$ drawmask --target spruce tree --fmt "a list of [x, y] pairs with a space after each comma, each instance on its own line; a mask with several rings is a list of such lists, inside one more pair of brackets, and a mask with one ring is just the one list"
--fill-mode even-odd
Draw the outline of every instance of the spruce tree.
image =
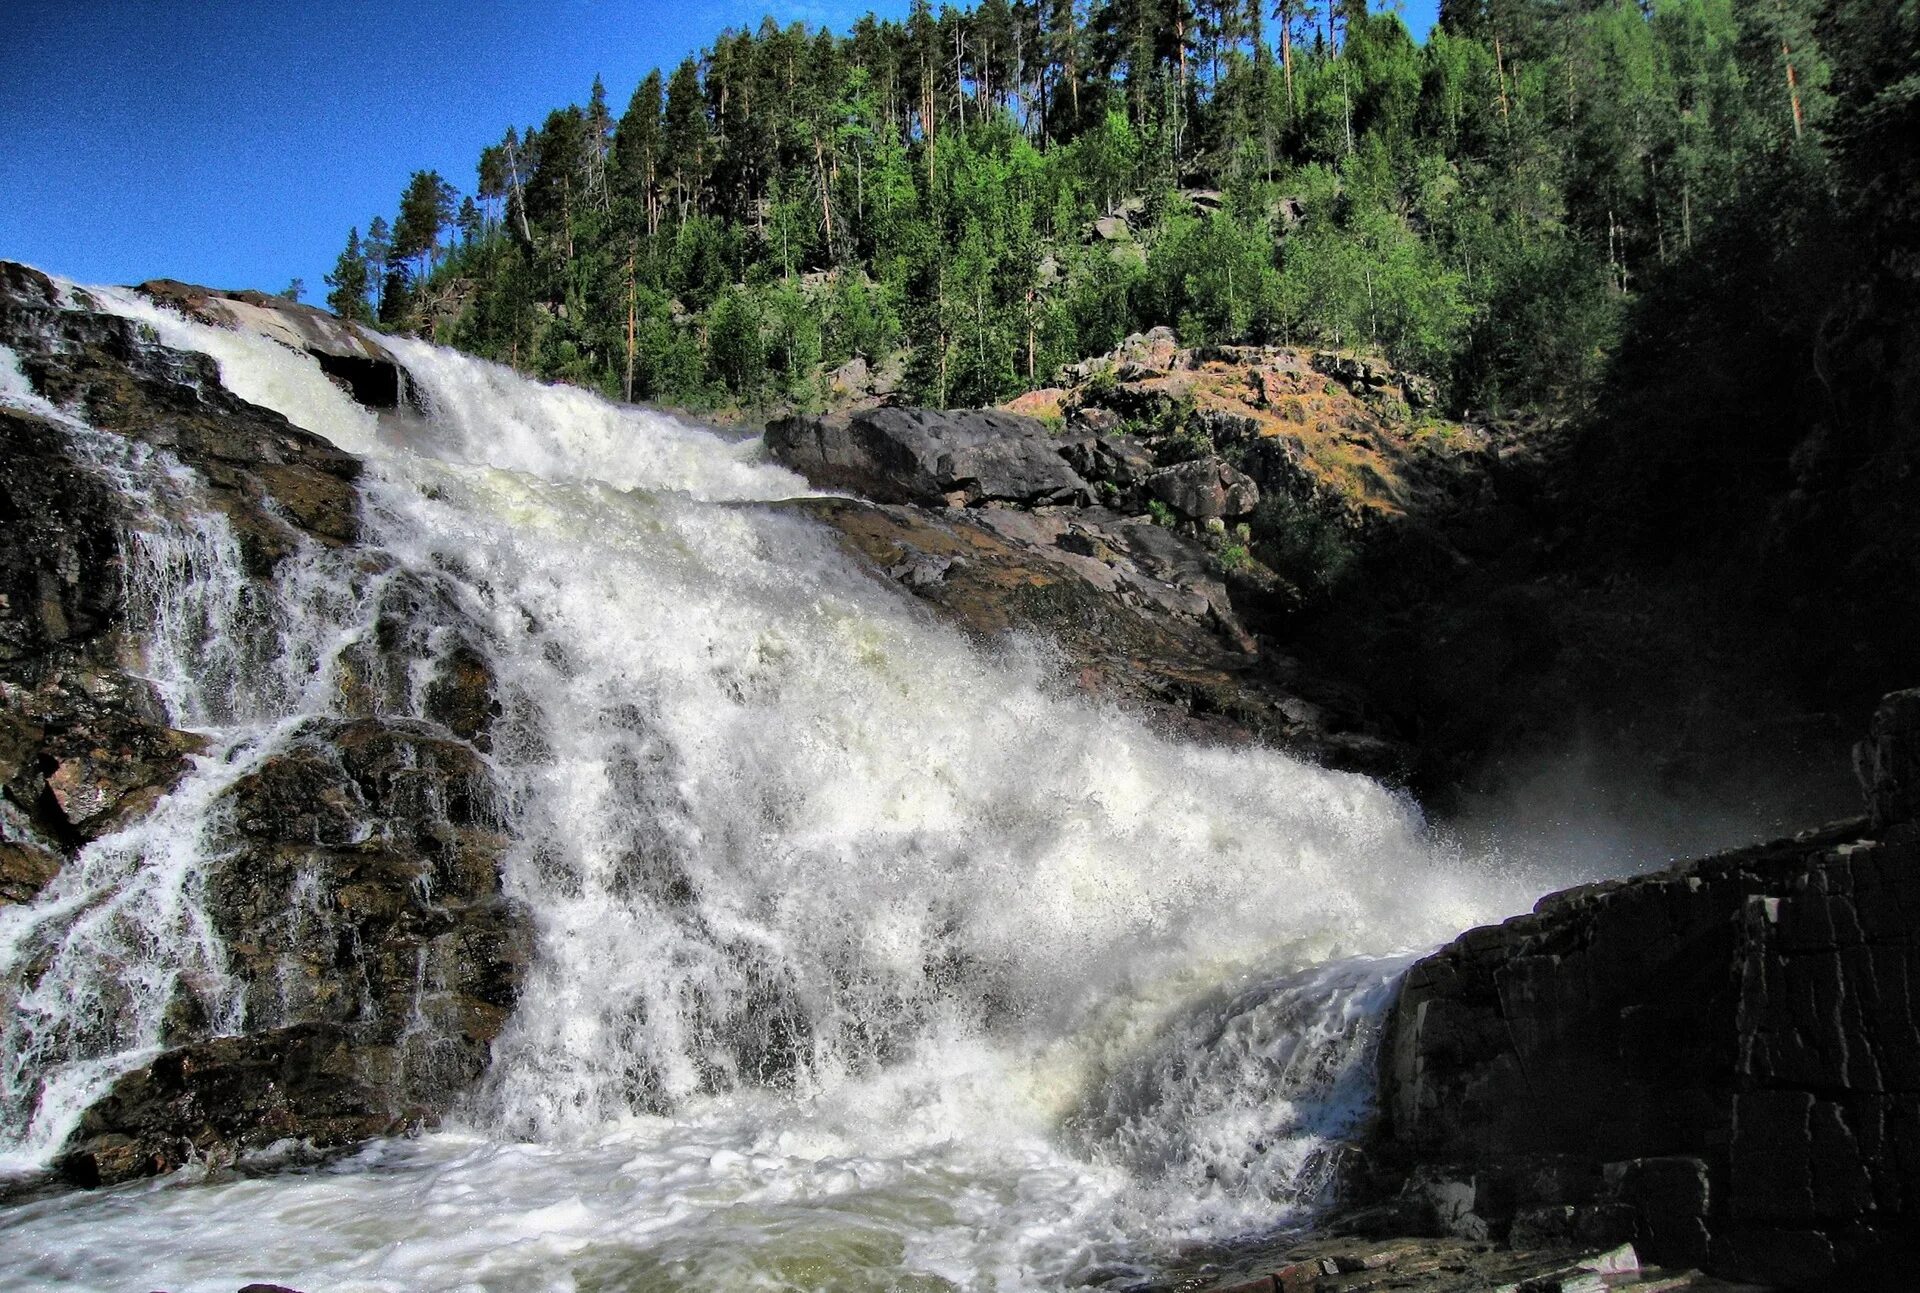
[[328, 307], [343, 319], [370, 324], [374, 318], [368, 300], [371, 270], [356, 227], [351, 229], [345, 247], [337, 260], [333, 272], [325, 276], [325, 282], [332, 289], [327, 296]]

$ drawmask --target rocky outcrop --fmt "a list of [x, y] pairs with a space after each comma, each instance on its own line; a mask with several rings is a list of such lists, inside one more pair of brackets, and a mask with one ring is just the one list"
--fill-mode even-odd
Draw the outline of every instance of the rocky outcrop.
[[992, 410], [939, 411], [885, 408], [825, 417], [804, 415], [777, 420], [766, 429], [766, 442], [772, 455], [822, 488], [848, 490], [881, 502], [932, 505], [973, 505], [996, 501], [1033, 505], [1091, 501], [1089, 485], [1062, 459], [1043, 424], [1028, 418]]
[[1889, 699], [1861, 761], [1877, 815], [1627, 880], [1587, 886], [1544, 898], [1529, 915], [1465, 934], [1408, 972], [1385, 1043], [1379, 1155], [1403, 1205], [1458, 1233], [1597, 1241], [1628, 1238], [1654, 1259], [1782, 1286], [1894, 1287], [1892, 1262], [1912, 1260], [1920, 1201], [1920, 835], [1895, 756], [1911, 695]]
[[1145, 484], [1152, 496], [1170, 507], [1184, 519], [1198, 521], [1239, 518], [1252, 514], [1259, 501], [1259, 488], [1252, 479], [1216, 456], [1210, 455], [1198, 460], [1175, 465], [1152, 475]]
[[[51, 415], [0, 409], [0, 646], [0, 901], [30, 900], [77, 848], [138, 818], [171, 788], [204, 740], [170, 727], [154, 689], [134, 671], [139, 648], [127, 622], [124, 553], [134, 516], [102, 466], [79, 455], [71, 429]], [[36, 270], [0, 261], [0, 331], [34, 393], [49, 406], [71, 408], [108, 439], [109, 458], [133, 444], [164, 451], [197, 473], [205, 501], [229, 520], [252, 572], [263, 579], [302, 542], [343, 545], [357, 537], [357, 460], [273, 413], [239, 400], [222, 387], [211, 359], [163, 348], [131, 321], [90, 310], [63, 308], [59, 288]]]
[[[179, 981], [165, 1015], [160, 1055], [124, 1074], [84, 1116], [60, 1163], [69, 1180], [97, 1184], [170, 1169], [190, 1160], [219, 1162], [285, 1140], [321, 1148], [432, 1120], [477, 1076], [513, 1001], [528, 954], [528, 917], [501, 895], [497, 791], [482, 755], [500, 707], [477, 629], [465, 623], [430, 573], [395, 570], [390, 556], [362, 549], [350, 567], [375, 586], [375, 630], [341, 657], [338, 682], [347, 718], [310, 721], [221, 794], [206, 828], [223, 835], [201, 878], [229, 984]], [[202, 508], [225, 517], [258, 604], [273, 604], [272, 580], [294, 554], [354, 549], [360, 539], [357, 459], [226, 390], [208, 357], [162, 347], [144, 326], [97, 310], [31, 269], [0, 262], [0, 332], [42, 412], [0, 408], [0, 902], [31, 902], [87, 844], [142, 819], [177, 783], [208, 738], [171, 727], [161, 699], [139, 673], [150, 607], [129, 603], [134, 530], [187, 526]], [[315, 310], [151, 284], [148, 293], [222, 323], [262, 329], [287, 345], [367, 359], [363, 336]], [[158, 458], [177, 487], [138, 498], [142, 471]], [[238, 1021], [230, 1017], [211, 1018], [208, 1003], [239, 1001]], [[418, 693], [422, 717], [396, 718]]]
[[405, 368], [375, 334], [327, 311], [256, 291], [226, 292], [164, 279], [146, 281], [133, 289], [156, 303], [213, 326], [256, 333], [310, 355], [330, 377], [360, 403], [374, 409], [397, 409], [409, 396], [410, 387]]
[[1083, 692], [1121, 702], [1180, 736], [1233, 743], [1259, 738], [1334, 767], [1391, 776], [1403, 767], [1404, 749], [1368, 726], [1356, 697], [1319, 683], [1306, 669], [1277, 651], [1262, 652], [1235, 618], [1226, 581], [1205, 550], [1158, 525], [1096, 508], [1032, 512], [1003, 508], [937, 510], [842, 499], [802, 499], [778, 506], [811, 515], [831, 527], [850, 551], [985, 642], [1016, 629], [1036, 633], [1058, 648], [1067, 678]]
[[171, 728], [150, 684], [126, 671], [120, 548], [125, 504], [103, 480], [71, 455], [65, 431], [52, 420], [0, 408], [0, 904], [29, 901], [55, 876], [73, 850], [139, 817], [180, 777], [188, 755], [202, 748], [201, 738]]
[[1920, 690], [1908, 690], [1887, 695], [1876, 710], [1867, 739], [1855, 748], [1855, 769], [1866, 796], [1869, 813], [1875, 826], [1883, 827], [1920, 818]]
[[289, 746], [230, 788], [220, 809], [237, 827], [237, 839], [206, 879], [209, 909], [245, 998], [241, 1037], [206, 1037], [191, 995], [180, 995], [175, 1032], [190, 1039], [125, 1076], [86, 1114], [61, 1163], [63, 1174], [82, 1184], [108, 1183], [200, 1161], [217, 1161], [293, 1138], [320, 1149], [426, 1122], [484, 1071], [489, 1045], [506, 1021], [530, 948], [525, 921], [499, 893], [498, 866], [504, 846], [490, 776], [472, 746], [420, 721], [315, 719]]
[[1699, 1272], [1644, 1268], [1631, 1244], [1599, 1249], [1554, 1245], [1520, 1249], [1451, 1237], [1374, 1239], [1356, 1236], [1314, 1237], [1244, 1251], [1222, 1260], [1194, 1264], [1194, 1273], [1176, 1284], [1157, 1284], [1154, 1289], [1195, 1289], [1210, 1293], [1359, 1293], [1363, 1290], [1388, 1289], [1401, 1293], [1460, 1293], [1464, 1290], [1500, 1290], [1504, 1293], [1633, 1293], [1673, 1293], [1677, 1290], [1727, 1288]]
[[72, 408], [93, 428], [164, 451], [194, 471], [204, 485], [206, 501], [227, 516], [255, 574], [266, 574], [304, 538], [334, 547], [358, 538], [357, 459], [273, 412], [237, 398], [220, 383], [217, 366], [208, 356], [161, 347], [143, 326], [124, 318], [87, 309], [62, 309], [56, 287], [36, 270], [0, 261], [0, 329], [37, 394], [53, 405]]

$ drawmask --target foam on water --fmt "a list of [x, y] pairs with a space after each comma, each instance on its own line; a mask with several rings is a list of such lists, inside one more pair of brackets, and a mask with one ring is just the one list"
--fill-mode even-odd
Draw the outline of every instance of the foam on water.
[[[1373, 783], [1261, 751], [1184, 747], [1070, 693], [1035, 643], [982, 650], [852, 564], [820, 526], [773, 505], [805, 487], [744, 444], [415, 342], [394, 342], [424, 397], [425, 416], [375, 422], [297, 354], [257, 337], [208, 330], [117, 292], [97, 294], [167, 342], [213, 354], [228, 387], [367, 457], [364, 520], [396, 570], [434, 571], [481, 637], [504, 704], [490, 762], [509, 799], [508, 889], [535, 913], [536, 960], [485, 1082], [448, 1132], [374, 1148], [323, 1171], [64, 1196], [0, 1213], [1, 1286], [231, 1288], [252, 1278], [327, 1288], [1051, 1288], [1170, 1249], [1281, 1223], [1315, 1208], [1369, 1098], [1372, 1043], [1400, 953], [1525, 904], [1530, 886], [1433, 847], [1411, 805]], [[183, 591], [151, 598], [151, 668], [179, 724], [206, 727], [220, 744], [151, 819], [96, 846], [15, 922], [15, 946], [57, 947], [76, 984], [134, 950], [76, 942], [60, 914], [150, 888], [143, 928], [194, 912], [196, 861], [218, 833], [205, 808], [303, 714], [332, 712], [330, 661], [369, 630], [370, 577], [317, 553], [288, 563], [265, 610], [218, 585], [238, 564], [189, 506], [168, 503], [137, 567]], [[136, 1010], [90, 1045], [13, 1044], [15, 1105], [40, 1083], [65, 1103], [2, 1118], [16, 1158], [45, 1158], [98, 1083], [158, 1045], [158, 1021]], [[218, 983], [220, 948], [200, 928], [194, 954], [149, 972]], [[187, 680], [224, 676], [205, 657], [267, 650], [212, 698]], [[189, 488], [170, 464], [144, 464], [128, 488]], [[0, 363], [0, 401], [24, 398]]]

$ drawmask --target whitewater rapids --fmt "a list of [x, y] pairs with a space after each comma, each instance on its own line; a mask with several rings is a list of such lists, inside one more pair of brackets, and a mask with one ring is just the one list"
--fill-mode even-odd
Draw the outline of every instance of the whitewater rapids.
[[[62, 930], [42, 1013], [83, 1010], [130, 961], [156, 992], [191, 974], [219, 1022], [222, 949], [195, 907], [197, 860], [220, 842], [203, 809], [308, 716], [344, 713], [331, 662], [371, 631], [380, 571], [435, 571], [479, 630], [505, 705], [488, 762], [508, 795], [507, 891], [534, 913], [536, 960], [484, 1082], [442, 1130], [282, 1173], [198, 1173], [0, 1210], [0, 1287], [229, 1292], [253, 1279], [318, 1290], [1031, 1289], [1123, 1280], [1183, 1248], [1305, 1221], [1324, 1201], [1341, 1149], [1369, 1114], [1377, 1027], [1406, 956], [1529, 903], [1542, 885], [1435, 845], [1411, 804], [1371, 782], [1262, 751], [1185, 747], [1070, 691], [1041, 643], [973, 644], [846, 557], [823, 528], [768, 504], [808, 492], [760, 448], [416, 342], [389, 342], [413, 377], [423, 414], [379, 417], [352, 403], [305, 357], [260, 337], [205, 328], [114, 289], [87, 289], [102, 307], [145, 322], [165, 345], [211, 354], [230, 390], [363, 457], [364, 540], [386, 563], [303, 551], [278, 572], [270, 661], [247, 660], [238, 549], [217, 518], [193, 510], [191, 472], [120, 453], [71, 414], [47, 409], [0, 351], [0, 400], [63, 417], [86, 458], [152, 507], [128, 557], [129, 600], [150, 618], [147, 668], [177, 725], [207, 734], [211, 752], [147, 821], [94, 845], [31, 906], [0, 912], [0, 976]], [[160, 1009], [133, 1003], [104, 1051], [13, 1019], [1, 1039], [0, 1152], [15, 1169], [49, 1162], [91, 1096], [158, 1045]], [[125, 938], [129, 927], [190, 931], [192, 938]]]

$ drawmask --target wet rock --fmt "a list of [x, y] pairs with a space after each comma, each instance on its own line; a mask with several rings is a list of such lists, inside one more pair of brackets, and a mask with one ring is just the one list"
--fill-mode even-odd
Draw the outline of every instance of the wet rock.
[[[1920, 840], [1905, 823], [1875, 828], [1865, 819], [1624, 880], [1586, 886], [1543, 898], [1532, 914], [1466, 934], [1408, 971], [1384, 1047], [1382, 1162], [1462, 1164], [1482, 1186], [1476, 1206], [1495, 1229], [1518, 1225], [1524, 1234], [1619, 1224], [1654, 1261], [1702, 1265], [1730, 1277], [1841, 1284], [1909, 1241], [1920, 1196], [1920, 1014], [1906, 985], [1920, 981]], [[1876, 721], [1875, 741], [1896, 729], [1904, 702], [1892, 697]]]
[[[490, 1043], [506, 1022], [531, 951], [527, 915], [499, 892], [499, 862], [503, 849], [490, 774], [471, 746], [417, 720], [312, 720], [287, 746], [227, 791], [223, 813], [239, 836], [208, 876], [206, 905], [245, 995], [241, 1036], [188, 1040], [125, 1076], [89, 1111], [69, 1143], [62, 1170], [77, 1183], [102, 1184], [169, 1170], [196, 1159], [222, 1161], [288, 1139], [324, 1148], [431, 1122], [484, 1071]], [[204, 1031], [207, 1023], [189, 996], [181, 1000], [175, 1032]]]
[[[341, 692], [358, 717], [311, 721], [228, 789], [207, 821], [226, 836], [202, 879], [230, 984], [183, 977], [164, 1013], [164, 1053], [119, 1078], [73, 1134], [64, 1162], [70, 1180], [107, 1182], [246, 1153], [286, 1139], [322, 1148], [434, 1120], [479, 1073], [514, 1000], [529, 951], [528, 917], [500, 894], [497, 792], [482, 754], [500, 705], [480, 635], [433, 575], [391, 571], [369, 559], [362, 572], [380, 582], [376, 630], [339, 660]], [[0, 261], [0, 333], [39, 397], [82, 414], [94, 430], [77, 434], [55, 418], [0, 409], [0, 903], [32, 901], [80, 847], [140, 818], [171, 789], [206, 742], [172, 727], [156, 690], [138, 675], [144, 626], [131, 623], [121, 566], [136, 519], [113, 477], [121, 462], [162, 451], [192, 473], [188, 505], [224, 513], [251, 578], [264, 583], [287, 555], [307, 545], [342, 547], [358, 540], [357, 459], [226, 391], [210, 359], [161, 346], [140, 324], [63, 303], [50, 279]], [[304, 349], [352, 352], [358, 340], [288, 306], [214, 294], [206, 301], [175, 301]], [[212, 1008], [239, 988], [242, 1036], [211, 1036], [235, 1022]], [[427, 721], [374, 718], [408, 706], [418, 688]]]
[[1185, 519], [1200, 521], [1244, 516], [1253, 512], [1259, 501], [1259, 487], [1250, 477], [1215, 456], [1162, 469], [1147, 480], [1146, 489]]
[[1537, 1247], [1505, 1247], [1458, 1237], [1438, 1238], [1337, 1236], [1311, 1239], [1217, 1258], [1177, 1283], [1154, 1284], [1153, 1289], [1190, 1289], [1216, 1293], [1357, 1293], [1361, 1290], [1386, 1289], [1426, 1293], [1465, 1293], [1469, 1290], [1501, 1290], [1508, 1293], [1600, 1293], [1606, 1290], [1641, 1290], [1646, 1293], [1693, 1288], [1731, 1290], [1729, 1286], [1690, 1270], [1645, 1271], [1632, 1245], [1545, 1244]]
[[0, 905], [29, 902], [57, 875], [65, 860], [58, 853], [23, 839], [0, 840]]
[[992, 500], [1037, 505], [1091, 501], [1089, 485], [1062, 460], [1045, 426], [1036, 420], [993, 410], [968, 410], [946, 413], [921, 409], [879, 409], [844, 415], [790, 417], [773, 422], [766, 430], [766, 443], [773, 456], [820, 488], [849, 490], [884, 503], [975, 505]]
[[300, 1140], [319, 1150], [399, 1130], [405, 1124], [388, 1106], [378, 1083], [370, 1080], [354, 1038], [341, 1027], [307, 1024], [241, 1037], [223, 1037], [176, 1048], [122, 1077], [82, 1118], [59, 1161], [59, 1172], [75, 1185], [98, 1186], [169, 1172], [196, 1161], [218, 1165], [285, 1140]]
[[321, 309], [256, 291], [227, 292], [158, 278], [138, 285], [134, 290], [156, 303], [213, 326], [256, 333], [308, 354], [358, 402], [370, 408], [389, 409], [400, 407], [410, 389], [406, 370], [373, 332]]
[[1169, 529], [1095, 508], [1039, 514], [1004, 508], [932, 511], [838, 499], [805, 499], [778, 506], [812, 515], [832, 528], [850, 551], [980, 639], [991, 641], [1015, 629], [1044, 635], [1060, 652], [1066, 676], [1081, 690], [1119, 702], [1156, 720], [1172, 732], [1219, 743], [1263, 740], [1332, 766], [1392, 775], [1404, 762], [1405, 748], [1369, 728], [1353, 698], [1318, 689], [1309, 679], [1282, 676], [1256, 653], [1206, 549]]
[[27, 901], [49, 882], [72, 850], [142, 815], [180, 777], [189, 755], [203, 748], [200, 739], [170, 728], [149, 683], [128, 673], [119, 538], [129, 519], [124, 504], [99, 474], [73, 456], [64, 427], [32, 414], [0, 409], [0, 903]]
[[227, 515], [255, 574], [266, 575], [305, 538], [330, 546], [350, 543], [358, 536], [357, 459], [279, 415], [239, 399], [221, 385], [213, 359], [159, 345], [144, 326], [118, 316], [59, 308], [51, 280], [25, 267], [0, 262], [0, 328], [37, 393], [57, 406], [75, 406], [95, 429], [165, 450], [196, 472], [206, 486], [207, 500]]
[[0, 408], [0, 797], [0, 853], [5, 859], [0, 901], [28, 901], [74, 850], [143, 816], [177, 781], [204, 741], [171, 728], [153, 687], [137, 675], [139, 643], [128, 630], [123, 557], [135, 519], [109, 475], [116, 454], [163, 450], [197, 473], [209, 502], [228, 517], [254, 572], [262, 577], [300, 543], [342, 544], [357, 536], [356, 460], [272, 413], [236, 399], [220, 385], [211, 359], [162, 347], [139, 324], [82, 308], [65, 308], [53, 281], [26, 266], [0, 261], [0, 331], [36, 394], [54, 406], [75, 407], [103, 436], [83, 459], [68, 427], [48, 416]]

